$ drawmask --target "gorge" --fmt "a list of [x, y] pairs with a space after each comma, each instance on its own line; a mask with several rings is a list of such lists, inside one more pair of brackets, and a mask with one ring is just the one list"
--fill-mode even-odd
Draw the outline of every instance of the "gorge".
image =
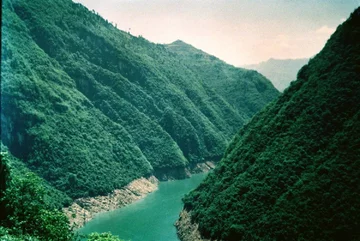
[[78, 3], [67, 0], [4, 0], [2, 4], [1, 89], [0, 235], [0, 239], [13, 241], [26, 240], [61, 240], [117, 241], [121, 239], [142, 240], [177, 240], [177, 234], [183, 240], [359, 240], [360, 182], [360, 113], [360, 8], [356, 9], [327, 42], [323, 50], [300, 69], [295, 80], [281, 93], [259, 72], [233, 66], [181, 40], [166, 44], [157, 44], [118, 29], [116, 25]]

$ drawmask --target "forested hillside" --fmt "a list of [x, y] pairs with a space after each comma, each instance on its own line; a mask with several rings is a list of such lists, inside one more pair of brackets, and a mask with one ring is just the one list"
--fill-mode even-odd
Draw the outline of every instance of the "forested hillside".
[[269, 60], [262, 62], [258, 64], [248, 65], [242, 66], [247, 69], [252, 69], [256, 70], [270, 80], [278, 90], [282, 91], [290, 85], [290, 82], [295, 80], [298, 72], [302, 66], [308, 63], [309, 59], [305, 58], [301, 59], [278, 59], [270, 58]]
[[[73, 198], [106, 194], [138, 177], [154, 174], [161, 179], [186, 177], [185, 168], [204, 161], [216, 161], [220, 159], [230, 138], [254, 113], [279, 94], [268, 80], [255, 73], [253, 78], [242, 79], [242, 74], [231, 76], [231, 81], [251, 86], [259, 85], [263, 88], [246, 88], [247, 108], [233, 108], [233, 103], [227, 102], [227, 97], [208, 84], [202, 70], [189, 68], [183, 56], [168, 50], [166, 46], [152, 43], [141, 37], [135, 37], [118, 29], [95, 13], [69, 0], [7, 0], [2, 2], [2, 7], [1, 138], [11, 153], [53, 186]], [[218, 60], [210, 60], [207, 68], [211, 69], [212, 61]], [[240, 73], [248, 71], [231, 68]]]
[[274, 102], [269, 105], [240, 130], [229, 146], [221, 162], [199, 187], [184, 198], [185, 210], [190, 212], [192, 221], [198, 224], [202, 236], [214, 240], [360, 240], [360, 77], [360, 7], [351, 14], [350, 18], [338, 27], [321, 52], [299, 71], [296, 81]]
[[233, 66], [227, 64], [221, 60], [179, 40], [165, 46], [170, 51], [176, 53], [181, 56], [180, 61], [188, 68], [195, 72], [198, 78], [211, 87], [231, 105], [245, 119], [249, 119], [250, 118], [278, 95], [278, 91], [272, 87], [272, 84], [265, 77], [253, 70], [248, 70], [241, 68], [236, 68]]
[[[60, 210], [64, 201], [72, 201], [64, 195], [64, 194], [52, 187], [45, 181], [32, 172], [19, 160], [15, 158], [5, 150], [8, 149], [1, 145], [2, 152], [0, 154], [0, 240], [9, 241], [68, 241], [82, 240], [80, 235], [74, 232], [73, 228], [69, 224], [68, 218]], [[114, 236], [109, 233], [92, 233], [86, 236], [90, 240], [122, 241], [116, 236]]]

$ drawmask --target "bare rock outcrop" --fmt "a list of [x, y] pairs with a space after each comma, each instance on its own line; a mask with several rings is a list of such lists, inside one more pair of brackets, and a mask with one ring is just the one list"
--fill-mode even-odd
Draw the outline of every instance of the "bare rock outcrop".
[[158, 181], [156, 177], [152, 176], [148, 178], [144, 178], [144, 177], [134, 180], [126, 186], [120, 189], [116, 189], [110, 194], [106, 196], [100, 196], [76, 199], [72, 204], [72, 205], [66, 208], [63, 208], [63, 211], [69, 219], [71, 225], [72, 225], [76, 228], [80, 228], [87, 222], [93, 218], [96, 214], [117, 209], [141, 199], [147, 195], [147, 194], [157, 190], [158, 185]]
[[180, 240], [183, 241], [210, 241], [210, 240], [202, 238], [198, 229], [198, 224], [194, 223], [192, 223], [191, 218], [191, 212], [187, 212], [185, 209], [181, 211], [179, 218], [176, 222], [175, 225], [177, 230], [177, 234]]

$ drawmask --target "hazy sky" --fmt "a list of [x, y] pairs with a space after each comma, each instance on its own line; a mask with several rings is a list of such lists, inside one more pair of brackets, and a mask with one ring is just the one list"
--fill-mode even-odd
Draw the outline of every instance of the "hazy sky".
[[141, 35], [151, 41], [158, 43], [169, 43], [179, 39], [218, 57], [227, 62], [236, 66], [261, 62], [271, 58], [300, 58], [313, 56], [320, 51], [329, 37], [340, 23], [345, 20], [356, 7], [360, 6], [360, 0], [227, 0], [95, 0], [74, 0], [81, 3], [91, 10], [93, 9], [110, 22], [116, 23], [118, 28], [127, 31], [134, 35]]

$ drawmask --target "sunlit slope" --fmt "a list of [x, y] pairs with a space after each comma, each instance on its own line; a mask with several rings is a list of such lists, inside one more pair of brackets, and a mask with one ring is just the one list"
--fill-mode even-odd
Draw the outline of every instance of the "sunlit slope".
[[181, 56], [181, 63], [185, 65], [190, 69], [196, 72], [196, 75], [205, 83], [210, 86], [246, 119], [250, 118], [261, 109], [270, 101], [279, 95], [279, 93], [267, 79], [262, 75], [253, 70], [248, 70], [241, 68], [237, 68], [231, 65], [227, 64], [223, 61], [196, 48], [179, 40], [165, 46], [170, 51], [176, 53]]
[[155, 174], [160, 178], [166, 178], [170, 172], [177, 179], [185, 176], [184, 168], [203, 161], [220, 159], [230, 138], [248, 119], [249, 114], [239, 112], [211, 87], [204, 83], [195, 70], [189, 69], [181, 60], [181, 56], [167, 50], [163, 45], [153, 44], [141, 37], [135, 37], [118, 29], [95, 13], [69, 0], [53, 0], [15, 1], [7, 0], [2, 2], [2, 33], [1, 110], [2, 140], [14, 156], [18, 157], [32, 170], [47, 180], [50, 184], [74, 198], [83, 196], [105, 194], [128, 183], [135, 178]]

